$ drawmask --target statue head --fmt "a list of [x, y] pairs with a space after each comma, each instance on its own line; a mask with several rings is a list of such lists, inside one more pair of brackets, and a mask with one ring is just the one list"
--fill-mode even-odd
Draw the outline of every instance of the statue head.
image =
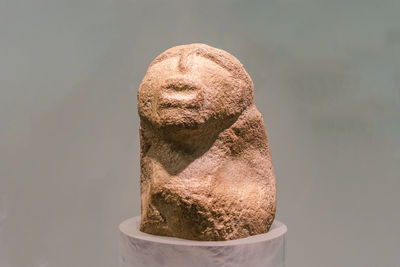
[[225, 51], [202, 44], [190, 44], [170, 48], [155, 58], [149, 67], [140, 85], [138, 92], [138, 107], [140, 118], [160, 129], [173, 129], [176, 134], [184, 132], [190, 133], [217, 130], [218, 125], [223, 125], [225, 121], [231, 120], [239, 115], [250, 105], [254, 103], [254, 90], [252, 81], [240, 62], [234, 57]]

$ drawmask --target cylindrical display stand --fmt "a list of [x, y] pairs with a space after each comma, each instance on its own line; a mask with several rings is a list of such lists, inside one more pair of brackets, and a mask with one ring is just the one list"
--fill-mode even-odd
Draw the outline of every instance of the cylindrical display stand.
[[230, 241], [195, 241], [170, 237], [152, 235], [144, 233], [139, 230], [140, 222], [140, 216], [125, 220], [120, 226], [120, 260], [120, 267], [206, 267], [220, 266], [229, 267], [281, 267], [285, 266], [285, 235], [287, 231], [287, 227], [279, 221], [275, 220], [268, 233]]

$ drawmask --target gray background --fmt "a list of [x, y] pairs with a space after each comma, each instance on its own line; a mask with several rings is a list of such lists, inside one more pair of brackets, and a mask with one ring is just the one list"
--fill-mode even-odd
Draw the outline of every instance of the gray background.
[[271, 146], [278, 185], [278, 218], [288, 224], [287, 267], [356, 266], [399, 266], [400, 230], [400, 0], [359, 0], [180, 1], [88, 0], [0, 0], [0, 267], [102, 267], [117, 266], [117, 226], [124, 219], [140, 213], [138, 116], [136, 109], [136, 91], [150, 61], [165, 49], [178, 44], [201, 42], [224, 49], [236, 56], [245, 66], [255, 83], [256, 104], [264, 117]]

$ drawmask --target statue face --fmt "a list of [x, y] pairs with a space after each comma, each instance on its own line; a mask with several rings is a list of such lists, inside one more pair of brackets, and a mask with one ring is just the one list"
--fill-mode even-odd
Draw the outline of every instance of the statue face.
[[219, 65], [211, 60], [195, 54], [192, 54], [185, 57], [183, 65], [181, 56], [172, 56], [154, 64], [149, 68], [139, 88], [138, 95], [138, 101], [139, 113], [141, 117], [145, 118], [153, 124], [159, 127], [174, 126], [182, 126], [188, 129], [193, 128], [197, 128], [211, 119], [222, 120], [227, 117], [241, 112], [245, 109], [245, 104], [243, 100], [244, 94], [244, 81], [234, 78], [230, 71]]

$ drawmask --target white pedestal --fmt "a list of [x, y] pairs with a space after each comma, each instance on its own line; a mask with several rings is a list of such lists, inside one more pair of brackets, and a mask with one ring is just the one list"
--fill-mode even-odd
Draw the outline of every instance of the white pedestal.
[[152, 235], [144, 233], [139, 231], [140, 221], [140, 216], [125, 220], [119, 227], [120, 231], [120, 267], [211, 267], [215, 266], [234, 267], [256, 267], [260, 266], [267, 267], [281, 267], [285, 266], [285, 235], [287, 231], [287, 227], [279, 221], [275, 220], [268, 233], [241, 239], [228, 241], [197, 241]]

